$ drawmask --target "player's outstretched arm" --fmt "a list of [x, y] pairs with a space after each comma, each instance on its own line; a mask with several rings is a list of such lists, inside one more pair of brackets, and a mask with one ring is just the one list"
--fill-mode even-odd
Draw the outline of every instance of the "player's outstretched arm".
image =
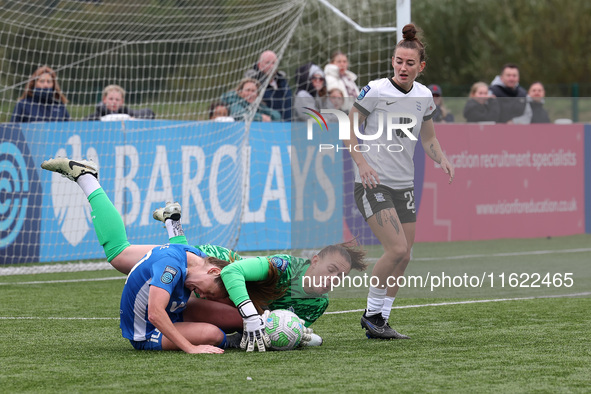
[[255, 257], [242, 260], [226, 266], [221, 272], [221, 276], [230, 298], [238, 308], [244, 323], [244, 329], [241, 347], [249, 352], [254, 350], [255, 344], [260, 352], [264, 352], [269, 345], [270, 341], [265, 331], [264, 319], [259, 315], [257, 310], [250, 298], [246, 288], [246, 281], [257, 281], [266, 279], [269, 271], [269, 263], [267, 259], [263, 257]]
[[195, 354], [200, 353], [223, 353], [223, 350], [217, 347], [209, 345], [194, 345], [186, 338], [182, 334], [172, 322], [169, 317], [165, 309], [170, 301], [170, 294], [165, 290], [156, 286], [150, 286], [148, 304], [148, 320], [161, 332], [164, 337], [162, 342], [164, 350], [169, 350], [180, 349], [187, 353]]
[[164, 289], [154, 286], [150, 286], [148, 302], [148, 320], [169, 340], [180, 349], [188, 353], [194, 353], [194, 346], [184, 337], [180, 333], [176, 328], [170, 319], [165, 309], [170, 299], [170, 294]]

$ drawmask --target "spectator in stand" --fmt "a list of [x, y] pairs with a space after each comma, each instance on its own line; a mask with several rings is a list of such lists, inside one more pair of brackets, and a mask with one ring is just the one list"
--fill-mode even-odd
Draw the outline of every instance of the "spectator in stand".
[[464, 108], [463, 114], [467, 122], [483, 122], [487, 121], [492, 122], [496, 122], [499, 116], [500, 110], [499, 104], [495, 96], [490, 94], [489, 89], [487, 84], [483, 82], [477, 82], [472, 85], [469, 95], [469, 99]]
[[94, 113], [86, 117], [84, 120], [93, 121], [100, 120], [107, 121], [133, 119], [154, 119], [156, 114], [149, 108], [137, 110], [132, 110], [125, 106], [125, 90], [119, 85], [112, 84], [104, 88], [102, 95], [102, 102], [98, 104]]
[[228, 106], [224, 103], [220, 101], [216, 101], [211, 103], [209, 110], [209, 119], [218, 122], [233, 122], [234, 118], [229, 115], [229, 110]]
[[267, 85], [263, 97], [264, 104], [270, 108], [280, 113], [280, 120], [287, 121], [291, 121], [292, 117], [292, 98], [293, 94], [289, 86], [287, 76], [285, 72], [276, 70], [277, 56], [273, 51], [267, 50], [261, 54], [257, 63], [250, 69], [245, 72], [245, 78], [251, 78], [257, 80], [261, 87]]
[[296, 71], [295, 80], [297, 87], [295, 102], [294, 104], [295, 114], [294, 120], [299, 121], [305, 121], [310, 118], [306, 113], [306, 107], [318, 111], [322, 108], [327, 108], [327, 92], [324, 73], [318, 65], [312, 63], [308, 63], [299, 67]]
[[48, 66], [41, 66], [31, 75], [25, 87], [24, 93], [19, 99], [15, 107], [10, 121], [22, 123], [31, 122], [66, 121], [70, 120], [70, 116], [65, 105], [68, 101], [62, 92], [58, 82], [56, 72]]
[[332, 88], [334, 89], [328, 91], [328, 95], [330, 106], [329, 104], [329, 108], [338, 109], [343, 111], [347, 113], [349, 112], [346, 105], [343, 92], [340, 89], [336, 88]]
[[532, 114], [531, 123], [551, 123], [550, 118], [548, 112], [544, 107], [545, 99], [545, 89], [542, 83], [537, 81], [530, 85], [528, 92], [528, 102], [532, 110]]
[[253, 121], [261, 122], [280, 121], [281, 117], [280, 113], [268, 107], [262, 101], [257, 108], [252, 107], [257, 98], [260, 86], [257, 80], [250, 78], [243, 78], [240, 82], [237, 88], [224, 94], [221, 99], [228, 107], [230, 111], [230, 115], [237, 121], [244, 121], [247, 117], [249, 113], [254, 112]]
[[359, 87], [356, 85], [357, 75], [349, 70], [348, 71], [349, 64], [347, 55], [340, 51], [335, 51], [331, 56], [330, 63], [325, 66], [324, 70], [328, 92], [336, 88], [340, 89], [343, 93], [344, 97], [356, 97], [359, 93]]
[[427, 87], [432, 93], [434, 102], [436, 106], [436, 110], [433, 117], [433, 122], [446, 123], [450, 123], [454, 122], [454, 115], [450, 112], [446, 106], [443, 101], [442, 94], [442, 90], [440, 86], [435, 84], [432, 84]]
[[499, 98], [500, 114], [497, 121], [500, 123], [513, 123], [513, 118], [521, 116], [524, 112], [526, 104], [526, 97], [527, 93], [523, 87], [519, 86], [520, 75], [518, 66], [509, 62], [503, 66], [501, 74], [495, 77], [489, 88], [492, 94]]
[[539, 80], [530, 85], [528, 92], [526, 106], [523, 115], [514, 119], [514, 123], [524, 124], [537, 123], [551, 123], [547, 110], [544, 108], [545, 94], [545, 90], [543, 84]]

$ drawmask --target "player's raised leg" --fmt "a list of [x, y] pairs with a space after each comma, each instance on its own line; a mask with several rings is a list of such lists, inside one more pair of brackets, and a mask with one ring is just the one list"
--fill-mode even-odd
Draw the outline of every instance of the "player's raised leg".
[[149, 251], [156, 245], [130, 245], [122, 218], [102, 188], [98, 180], [98, 170], [96, 164], [91, 161], [83, 160], [71, 160], [67, 158], [55, 158], [44, 161], [41, 165], [43, 169], [61, 174], [79, 185], [85, 194], [92, 208], [91, 216], [97, 237], [103, 248], [108, 261], [120, 272], [128, 274], [132, 267]]
[[156, 209], [153, 213], [153, 218], [164, 223], [166, 229], [168, 234], [170, 243], [181, 244], [188, 244], [181, 222], [181, 205], [177, 202], [167, 202], [165, 207]]

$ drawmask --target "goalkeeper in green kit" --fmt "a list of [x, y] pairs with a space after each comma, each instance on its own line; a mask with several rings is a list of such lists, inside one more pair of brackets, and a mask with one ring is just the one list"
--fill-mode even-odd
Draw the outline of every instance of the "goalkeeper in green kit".
[[[324, 313], [329, 303], [327, 294], [331, 286], [331, 278], [347, 275], [352, 268], [361, 271], [366, 270], [365, 251], [342, 244], [326, 246], [310, 260], [283, 254], [260, 257], [245, 258], [226, 248], [210, 245], [194, 246], [211, 256], [234, 263], [224, 268], [221, 275], [231, 301], [239, 308], [234, 315], [234, 324], [238, 326], [245, 317], [243, 311], [247, 307], [253, 315], [262, 312], [256, 305], [264, 305], [270, 309], [287, 309], [298, 315], [307, 328]], [[167, 203], [166, 207], [158, 209], [154, 212], [154, 218], [164, 223], [168, 233], [170, 243], [187, 243], [181, 223], [181, 208], [179, 203]], [[278, 275], [277, 290], [280, 294], [269, 294], [266, 299], [255, 299], [250, 288], [265, 288], [264, 282], [269, 279], [275, 270]], [[200, 308], [206, 317], [220, 312], [206, 308]]]
[[[183, 314], [184, 321], [210, 323], [227, 332], [243, 329], [242, 348], [252, 351], [256, 343], [260, 352], [264, 350], [268, 337], [264, 330], [263, 309], [287, 309], [296, 313], [307, 327], [323, 314], [328, 304], [327, 294], [331, 285], [331, 278], [348, 274], [351, 269], [362, 270], [366, 268], [363, 251], [343, 245], [329, 245], [309, 260], [283, 255], [242, 259], [238, 254], [226, 248], [210, 245], [194, 246], [208, 256], [235, 263], [223, 268], [220, 275], [228, 295], [215, 299], [213, 294], [202, 292], [201, 297], [193, 296], [188, 299]], [[42, 168], [58, 173], [77, 183], [87, 197], [92, 209], [92, 219], [97, 237], [104, 250], [106, 258], [114, 268], [127, 275], [143, 262], [143, 257], [158, 245], [130, 245], [122, 218], [98, 182], [98, 170], [95, 163], [84, 160], [71, 160], [67, 158], [54, 158], [41, 163]], [[155, 218], [165, 223], [171, 243], [188, 244], [180, 223], [180, 204], [170, 203], [164, 208], [157, 209], [154, 213]]]

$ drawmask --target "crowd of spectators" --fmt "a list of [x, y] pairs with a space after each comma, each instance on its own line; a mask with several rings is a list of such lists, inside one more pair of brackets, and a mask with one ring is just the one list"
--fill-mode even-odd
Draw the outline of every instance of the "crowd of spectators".
[[469, 98], [464, 107], [463, 114], [467, 122], [490, 122], [512, 124], [550, 123], [550, 118], [548, 112], [544, 107], [545, 101], [545, 90], [543, 84], [538, 81], [532, 83], [527, 91], [519, 84], [520, 80], [519, 66], [512, 63], [507, 63], [502, 68], [500, 74], [495, 77], [490, 85], [480, 81], [473, 84], [469, 94]]
[[[254, 120], [268, 121], [273, 110], [279, 113], [281, 121], [307, 121], [310, 109], [318, 112], [322, 109], [338, 109], [346, 112], [350, 110], [353, 100], [359, 93], [356, 74], [350, 70], [347, 55], [340, 51], [334, 52], [324, 68], [311, 62], [299, 66], [295, 71], [294, 80], [295, 94], [290, 90], [286, 71], [278, 71], [277, 56], [273, 51], [264, 51], [252, 68], [246, 71], [245, 76], [259, 82], [257, 89], [266, 85], [258, 108], [251, 108], [247, 105], [235, 106], [235, 92], [228, 92], [222, 96], [221, 101], [229, 106], [229, 116], [237, 120], [242, 120], [246, 111], [254, 111]], [[495, 77], [491, 83], [477, 82], [471, 88], [463, 113], [466, 122], [487, 122], [517, 124], [550, 123], [548, 112], [544, 107], [545, 92], [542, 82], [533, 82], [527, 92], [519, 83], [520, 77], [518, 65], [507, 62], [502, 68], [500, 74]], [[433, 118], [434, 122], [443, 123], [452, 123], [457, 121], [454, 115], [445, 103], [441, 86], [437, 84], [430, 84], [427, 88], [431, 91], [436, 108]], [[249, 106], [254, 105], [254, 99]]]
[[[260, 54], [257, 62], [244, 72], [244, 77], [233, 90], [226, 92], [209, 106], [209, 119], [221, 122], [251, 120], [260, 122], [291, 121], [305, 121], [309, 118], [307, 110], [336, 109], [346, 112], [350, 111], [353, 100], [359, 93], [356, 74], [350, 70], [347, 54], [336, 50], [324, 67], [310, 62], [302, 65], [295, 70], [294, 81], [295, 95], [290, 87], [288, 74], [278, 69], [278, 57], [273, 51], [267, 50]], [[545, 89], [541, 81], [533, 82], [527, 90], [519, 84], [520, 80], [519, 66], [507, 62], [490, 84], [480, 81], [473, 84], [463, 110], [463, 116], [466, 122], [489, 122], [513, 124], [551, 123], [545, 104]], [[59, 85], [56, 72], [48, 66], [40, 66], [30, 77], [12, 113], [11, 122], [69, 121], [71, 117], [66, 107], [68, 100]], [[103, 89], [101, 101], [92, 113], [82, 120], [100, 120], [155, 119], [155, 114], [150, 108], [132, 109], [125, 105], [125, 91], [121, 86], [113, 84]], [[431, 83], [428, 87], [432, 94], [436, 109], [433, 118], [434, 122], [451, 123], [458, 120], [445, 103], [441, 86]]]
[[[68, 100], [62, 91], [58, 82], [57, 73], [48, 66], [44, 65], [36, 69], [29, 78], [25, 86], [23, 94], [19, 98], [9, 121], [19, 123], [61, 121], [69, 121], [71, 117], [66, 107]], [[149, 108], [133, 110], [125, 106], [125, 91], [121, 86], [113, 84], [103, 89], [102, 100], [96, 107], [95, 112], [83, 119], [92, 121], [99, 120], [154, 119], [156, 114]]]

